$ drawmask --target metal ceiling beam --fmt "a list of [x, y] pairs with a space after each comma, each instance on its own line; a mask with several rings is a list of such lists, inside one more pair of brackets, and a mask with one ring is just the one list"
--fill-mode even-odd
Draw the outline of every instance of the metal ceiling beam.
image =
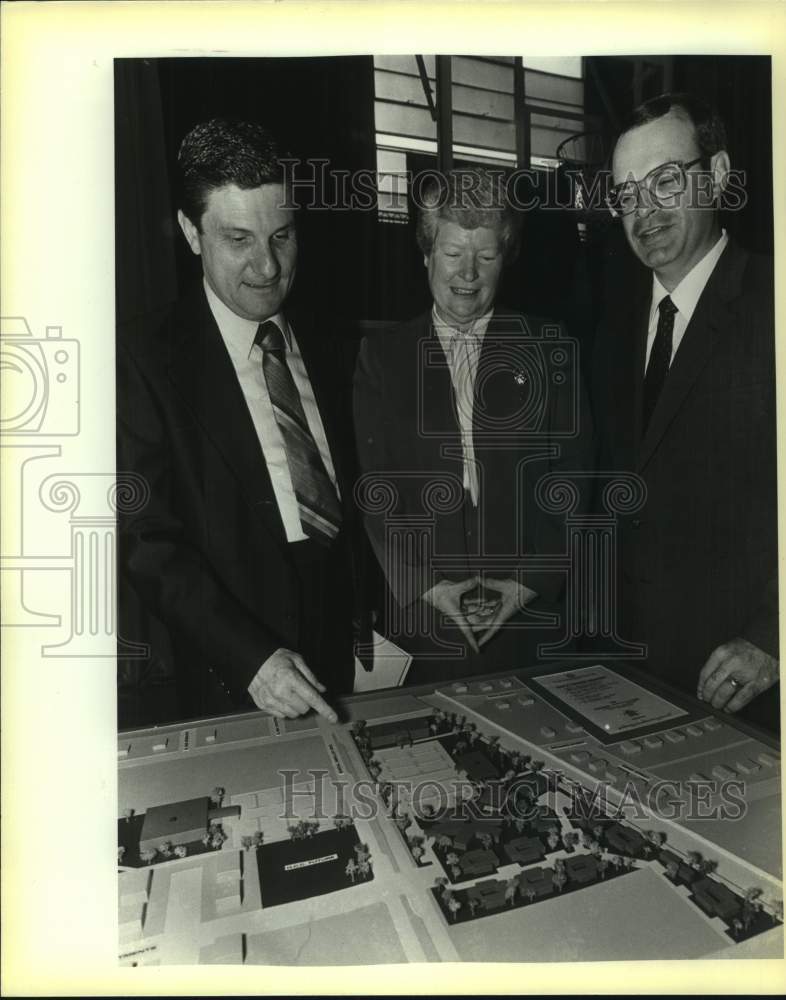
[[452, 92], [452, 69], [450, 56], [438, 55], [436, 59], [436, 95], [437, 127], [437, 166], [439, 171], [444, 173], [452, 169], [453, 163]]
[[422, 86], [430, 114], [433, 121], [437, 121], [437, 114], [424, 60], [422, 55], [415, 55]]

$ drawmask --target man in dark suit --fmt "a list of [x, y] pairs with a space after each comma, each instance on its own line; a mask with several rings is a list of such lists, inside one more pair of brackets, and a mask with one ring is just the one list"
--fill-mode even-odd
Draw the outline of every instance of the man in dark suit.
[[723, 123], [707, 105], [686, 95], [664, 95], [639, 108], [615, 145], [610, 207], [621, 220], [629, 244], [644, 268], [639, 289], [621, 288], [595, 350], [593, 405], [602, 445], [602, 468], [635, 470], [646, 484], [646, 504], [620, 524], [621, 572], [619, 583], [626, 637], [647, 644], [647, 669], [721, 709], [745, 714], [772, 725], [777, 717], [778, 637], [775, 378], [772, 263], [745, 252], [721, 230], [717, 207], [731, 176]]
[[198, 714], [255, 705], [279, 716], [295, 717], [313, 709], [332, 721], [337, 717], [322, 695], [351, 690], [353, 674], [350, 553], [347, 538], [351, 516], [351, 475], [342, 453], [341, 399], [335, 355], [322, 330], [313, 332], [305, 320], [283, 309], [294, 279], [297, 257], [295, 217], [277, 143], [260, 125], [215, 120], [195, 126], [180, 146], [180, 226], [193, 253], [201, 257], [203, 280], [175, 307], [161, 329], [120, 337], [118, 345], [118, 470], [140, 473], [150, 493], [146, 503], [120, 519], [121, 594], [128, 587], [170, 632], [180, 676], [183, 713]]
[[366, 512], [367, 529], [393, 598], [388, 610], [388, 633], [415, 658], [407, 680], [416, 683], [522, 665], [534, 658], [538, 642], [561, 639], [558, 603], [564, 579], [548, 559], [565, 552], [565, 524], [536, 495], [536, 484], [545, 473], [586, 468], [590, 456], [588, 415], [581, 411], [577, 354], [557, 323], [521, 316], [494, 304], [503, 264], [516, 256], [517, 218], [505, 199], [504, 184], [489, 171], [453, 171], [424, 190], [418, 223], [418, 243], [423, 254], [434, 304], [427, 314], [363, 340], [355, 382], [355, 421], [360, 463], [366, 475], [359, 499]]

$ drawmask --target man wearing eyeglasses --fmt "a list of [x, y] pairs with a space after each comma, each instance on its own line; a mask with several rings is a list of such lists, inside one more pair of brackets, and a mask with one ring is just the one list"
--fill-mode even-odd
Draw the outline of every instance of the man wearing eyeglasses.
[[710, 107], [686, 94], [657, 97], [638, 108], [615, 146], [609, 207], [622, 226], [629, 245], [645, 269], [638, 294], [625, 285], [610, 306], [594, 357], [594, 405], [602, 443], [602, 468], [633, 470], [646, 482], [647, 496], [642, 508], [620, 522], [620, 593], [624, 637], [646, 644], [648, 670], [713, 705], [773, 726], [777, 725], [778, 631], [774, 320], [772, 262], [747, 253], [721, 227], [717, 209], [732, 180], [723, 123]]

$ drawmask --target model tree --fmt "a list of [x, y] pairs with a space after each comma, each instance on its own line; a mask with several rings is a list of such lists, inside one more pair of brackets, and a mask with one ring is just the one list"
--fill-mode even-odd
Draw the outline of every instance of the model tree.
[[251, 849], [253, 845], [253, 839], [251, 835], [245, 835], [241, 837], [241, 847], [247, 851]]
[[742, 907], [742, 920], [744, 928], [747, 931], [750, 927], [762, 909], [762, 889], [753, 887], [747, 890], [744, 897]]
[[345, 869], [345, 873], [354, 884], [357, 873], [358, 867], [354, 859], [350, 858], [347, 863]]
[[139, 855], [141, 861], [146, 864], [151, 864], [154, 860], [156, 858], [157, 852], [155, 849], [146, 849], [148, 850], [141, 851]]
[[220, 849], [227, 838], [222, 826], [219, 824], [212, 823], [209, 828], [210, 838], [210, 847], [215, 850]]
[[126, 852], [126, 848], [122, 846], [118, 846], [117, 851], [117, 859], [118, 863], [122, 863], [123, 858]]
[[492, 834], [484, 831], [477, 834], [477, 839], [484, 850], [491, 850], [493, 842]]
[[176, 858], [183, 858], [187, 856], [187, 850], [186, 846], [182, 845], [178, 845], [174, 848], [173, 852]]
[[447, 902], [448, 909], [451, 915], [451, 919], [455, 922], [457, 918], [457, 915], [462, 906], [461, 902], [453, 895]]
[[264, 835], [263, 831], [259, 830], [254, 832], [252, 839], [252, 846], [255, 848], [262, 847], [264, 840]]
[[516, 879], [512, 878], [506, 883], [505, 892], [505, 899], [509, 906], [514, 906], [516, 897], [518, 890], [518, 884]]
[[225, 795], [225, 788], [221, 786], [215, 786], [210, 795], [210, 803], [215, 807], [220, 807]]

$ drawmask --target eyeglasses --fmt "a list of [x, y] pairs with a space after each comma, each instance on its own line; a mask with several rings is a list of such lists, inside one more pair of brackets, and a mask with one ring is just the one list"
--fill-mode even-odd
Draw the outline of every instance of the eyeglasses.
[[655, 207], [662, 208], [673, 207], [677, 197], [685, 191], [687, 186], [687, 170], [701, 161], [705, 157], [699, 157], [691, 161], [669, 161], [654, 168], [641, 181], [626, 181], [610, 189], [606, 202], [613, 215], [619, 217], [629, 215], [639, 207], [642, 188], [646, 189], [649, 200]]

